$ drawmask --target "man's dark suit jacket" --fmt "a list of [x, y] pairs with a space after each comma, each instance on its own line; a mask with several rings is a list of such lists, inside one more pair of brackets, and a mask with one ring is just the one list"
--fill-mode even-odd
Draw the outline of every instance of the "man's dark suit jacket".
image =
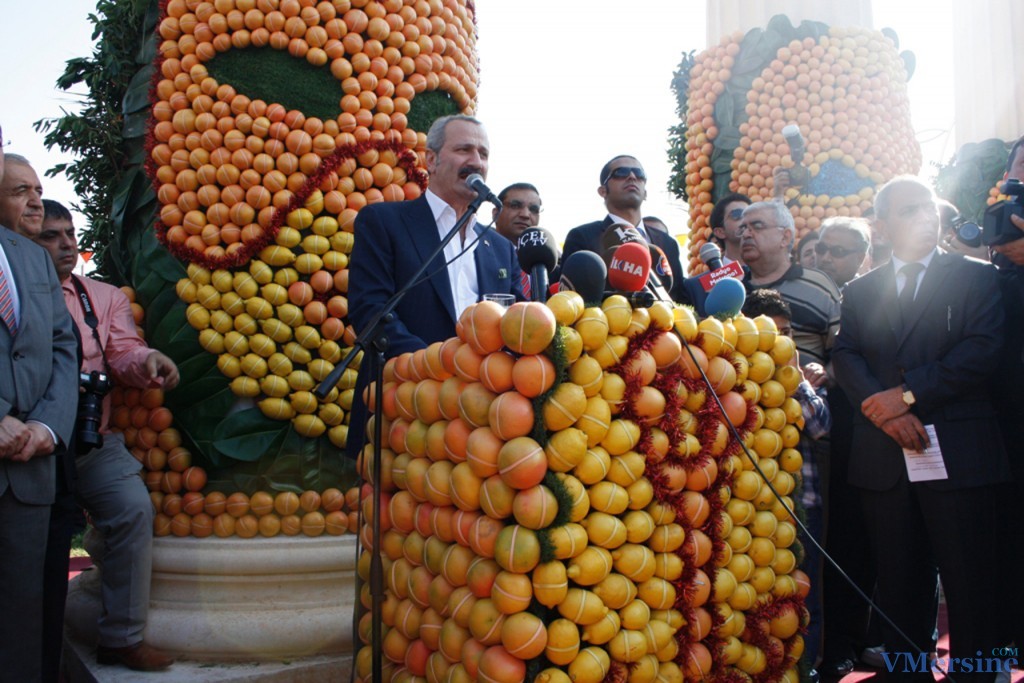
[[[591, 251], [603, 256], [601, 238], [607, 228], [615, 223], [610, 216], [606, 216], [604, 220], [590, 223], [574, 228], [567, 234], [560, 263], [564, 264], [566, 258], [577, 251]], [[688, 303], [683, 288], [684, 273], [680, 260], [680, 251], [678, 242], [672, 237], [657, 230], [645, 230], [651, 241], [663, 250], [672, 269], [673, 285], [669, 293], [673, 300], [682, 303]]]
[[[23, 422], [34, 420], [47, 425], [65, 445], [69, 442], [76, 414], [78, 392], [77, 345], [61, 287], [48, 253], [28, 239], [0, 226], [0, 236], [18, 295], [21, 315], [17, 334], [12, 337], [6, 325], [0, 322], [0, 415], [13, 415]], [[47, 505], [53, 502], [55, 487], [55, 460], [48, 456], [37, 456], [23, 463], [0, 458], [0, 495], [9, 489], [18, 501], [32, 505]]]
[[[412, 201], [374, 204], [359, 211], [356, 223], [349, 284], [350, 319], [357, 332], [363, 332], [386, 303], [408, 280], [441, 242], [436, 223], [426, 198], [422, 197]], [[445, 259], [441, 253], [427, 272], [428, 280], [411, 288], [395, 310], [395, 320], [386, 326], [388, 342], [387, 358], [417, 350], [455, 335], [455, 325], [461, 311], [456, 311]], [[512, 293], [522, 301], [521, 274], [514, 245], [496, 232], [485, 232], [474, 251], [480, 295], [494, 293]], [[350, 425], [349, 444], [361, 443], [366, 414], [360, 398], [362, 389], [372, 380], [361, 371]]]
[[951, 490], [1007, 481], [1009, 471], [995, 410], [990, 397], [991, 378], [999, 362], [1003, 341], [1004, 314], [996, 270], [988, 264], [940, 251], [935, 254], [920, 285], [907, 321], [903, 322], [898, 304], [893, 264], [888, 263], [849, 283], [844, 290], [840, 331], [832, 355], [835, 374], [855, 409], [849, 481], [852, 485], [879, 492], [892, 488], [906, 474], [902, 451], [895, 441], [868, 421], [859, 411], [860, 402], [876, 392], [907, 384], [917, 400], [912, 410], [925, 425], [934, 423], [949, 479], [923, 484], [938, 490]]

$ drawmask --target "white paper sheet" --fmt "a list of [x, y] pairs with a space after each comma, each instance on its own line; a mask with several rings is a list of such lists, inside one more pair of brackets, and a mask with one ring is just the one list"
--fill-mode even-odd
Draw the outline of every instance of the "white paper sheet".
[[904, 454], [909, 480], [913, 482], [941, 480], [947, 479], [948, 477], [934, 425], [925, 425], [925, 429], [929, 439], [929, 445], [925, 450], [920, 452], [904, 449]]

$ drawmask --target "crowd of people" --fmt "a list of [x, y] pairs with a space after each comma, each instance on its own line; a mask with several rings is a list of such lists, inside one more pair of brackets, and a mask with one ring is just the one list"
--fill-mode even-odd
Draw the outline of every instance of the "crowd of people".
[[[955, 206], [946, 218], [932, 188], [915, 177], [896, 177], [878, 191], [871, 219], [834, 217], [799, 241], [791, 212], [782, 199], [789, 178], [780, 170], [773, 202], [731, 193], [718, 201], [709, 221], [724, 265], [737, 264], [748, 296], [745, 313], [770, 316], [795, 342], [804, 379], [797, 393], [808, 423], [800, 446], [804, 456], [802, 505], [808, 534], [804, 566], [812, 577], [805, 659], [811, 677], [842, 677], [861, 659], [875, 665], [897, 653], [934, 652], [940, 580], [948, 613], [951, 656], [966, 662], [1024, 642], [1024, 598], [1015, 570], [1024, 563], [1020, 502], [1024, 492], [1024, 459], [1018, 454], [1024, 413], [1016, 397], [1024, 377], [1024, 239], [988, 249], [968, 246], [957, 239]], [[142, 640], [148, 604], [152, 508], [135, 459], [108, 426], [109, 397], [99, 419], [100, 444], [79, 438], [74, 414], [81, 388], [105, 376], [130, 387], [172, 389], [179, 379], [173, 361], [138, 338], [126, 296], [115, 288], [73, 273], [78, 253], [71, 213], [55, 202], [43, 201], [39, 178], [26, 159], [4, 153], [0, 131], [0, 342], [4, 347], [0, 388], [0, 637], [21, 646], [0, 648], [0, 672], [14, 680], [56, 680], [69, 540], [82, 508], [102, 537], [103, 588], [97, 659], [141, 670], [167, 669], [172, 660]], [[413, 202], [371, 204], [358, 213], [350, 276], [350, 320], [359, 332], [373, 327], [382, 308], [400, 290], [406, 294], [380, 326], [389, 358], [453, 336], [460, 311], [490, 293], [529, 299], [531, 280], [518, 264], [515, 244], [525, 230], [539, 226], [543, 205], [538, 188], [524, 181], [501, 190], [492, 233], [472, 218], [440, 249], [479, 194], [466, 180], [475, 173], [486, 179], [490, 152], [486, 128], [473, 117], [457, 115], [436, 120], [425, 139], [429, 188]], [[679, 244], [662, 221], [642, 214], [648, 178], [638, 158], [619, 154], [599, 169], [597, 191], [607, 215], [568, 232], [560, 263], [578, 251], [604, 252], [606, 231], [627, 225], [662, 254], [665, 268], [674, 274], [668, 296], [701, 312], [706, 294], [682, 273]], [[1024, 145], [1012, 150], [1006, 174], [1024, 179]], [[365, 447], [364, 429], [351, 429], [348, 450], [353, 457]], [[374, 377], [368, 361], [360, 367], [356, 397]], [[435, 254], [421, 286], [409, 287], [409, 278]], [[366, 425], [366, 409], [356, 401], [351, 424]], [[902, 671], [904, 677], [931, 680], [930, 670]], [[928, 469], [915, 465], [925, 450], [934, 456]], [[1024, 232], [1024, 219], [1014, 216], [1011, 224]]]
[[[746, 313], [771, 315], [795, 340], [805, 381], [800, 391], [808, 426], [801, 447], [805, 457], [802, 502], [815, 543], [805, 538], [805, 567], [813, 577], [805, 660], [810, 678], [838, 678], [852, 671], [858, 659], [879, 667], [896, 662], [890, 675], [931, 681], [929, 666], [908, 666], [919, 651], [934, 654], [940, 579], [947, 607], [952, 661], [976, 662], [949, 672], [989, 680], [997, 673], [980, 662], [1012, 643], [1024, 643], [1024, 599], [1015, 573], [1024, 547], [1018, 502], [1024, 491], [1024, 463], [1017, 453], [1022, 414], [1011, 392], [1023, 377], [1024, 297], [1018, 268], [1024, 268], [1024, 240], [993, 248], [994, 264], [985, 262], [988, 252], [957, 241], [932, 189], [916, 177], [895, 178], [879, 190], [871, 218], [835, 217], [798, 241], [791, 212], [782, 199], [790, 178], [782, 168], [775, 174], [777, 198], [760, 203], [734, 193], [718, 200], [709, 221], [724, 264], [739, 263], [749, 298]], [[436, 220], [445, 205], [463, 211], [473, 195], [463, 182], [474, 172], [486, 177], [489, 153], [485, 128], [475, 119], [457, 116], [437, 121], [428, 136], [428, 166], [433, 180], [424, 197], [407, 207], [371, 206], [359, 214], [352, 275], [353, 323], [360, 330], [455, 223]], [[569, 230], [559, 263], [578, 251], [604, 252], [606, 231], [627, 226], [661, 250], [672, 273], [671, 298], [702, 313], [706, 292], [682, 274], [678, 244], [655, 218], [642, 216], [648, 178], [639, 159], [619, 154], [600, 169], [598, 192], [606, 211], [604, 218]], [[454, 334], [453, 287], [439, 266], [428, 288], [418, 288], [415, 300], [392, 323], [399, 343], [388, 355], [422, 347]], [[505, 207], [494, 209], [496, 231], [514, 244], [523, 230], [538, 225], [542, 206], [538, 189], [519, 182], [499, 193]], [[481, 245], [500, 252], [514, 277], [497, 283], [484, 282], [481, 271], [463, 294], [468, 302], [494, 291], [522, 296], [530, 281], [500, 245], [481, 237], [473, 257], [479, 263]], [[913, 458], [928, 447], [941, 454], [942, 473], [910, 474]], [[1024, 178], [1024, 154], [1019, 143], [1012, 151], [1006, 173]], [[417, 242], [417, 254], [400, 254], [402, 243]], [[473, 250], [472, 233], [462, 233], [462, 249]], [[822, 557], [828, 554], [842, 569], [842, 574]], [[1024, 231], [1024, 221], [1014, 217], [1012, 225]]]

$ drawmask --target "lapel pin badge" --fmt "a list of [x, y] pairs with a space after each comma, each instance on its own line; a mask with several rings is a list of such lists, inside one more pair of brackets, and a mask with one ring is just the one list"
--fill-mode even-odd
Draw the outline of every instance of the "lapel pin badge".
[[506, 269], [502, 268], [500, 268], [498, 272], [498, 275], [499, 279], [504, 279], [508, 277], [508, 274]]

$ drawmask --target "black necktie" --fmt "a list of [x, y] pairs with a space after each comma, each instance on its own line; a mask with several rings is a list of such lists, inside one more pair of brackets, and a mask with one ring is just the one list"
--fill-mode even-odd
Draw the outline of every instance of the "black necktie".
[[903, 288], [899, 296], [899, 303], [901, 311], [904, 315], [910, 310], [915, 298], [918, 277], [925, 267], [922, 264], [915, 262], [904, 264], [899, 271], [905, 276], [905, 280]]

